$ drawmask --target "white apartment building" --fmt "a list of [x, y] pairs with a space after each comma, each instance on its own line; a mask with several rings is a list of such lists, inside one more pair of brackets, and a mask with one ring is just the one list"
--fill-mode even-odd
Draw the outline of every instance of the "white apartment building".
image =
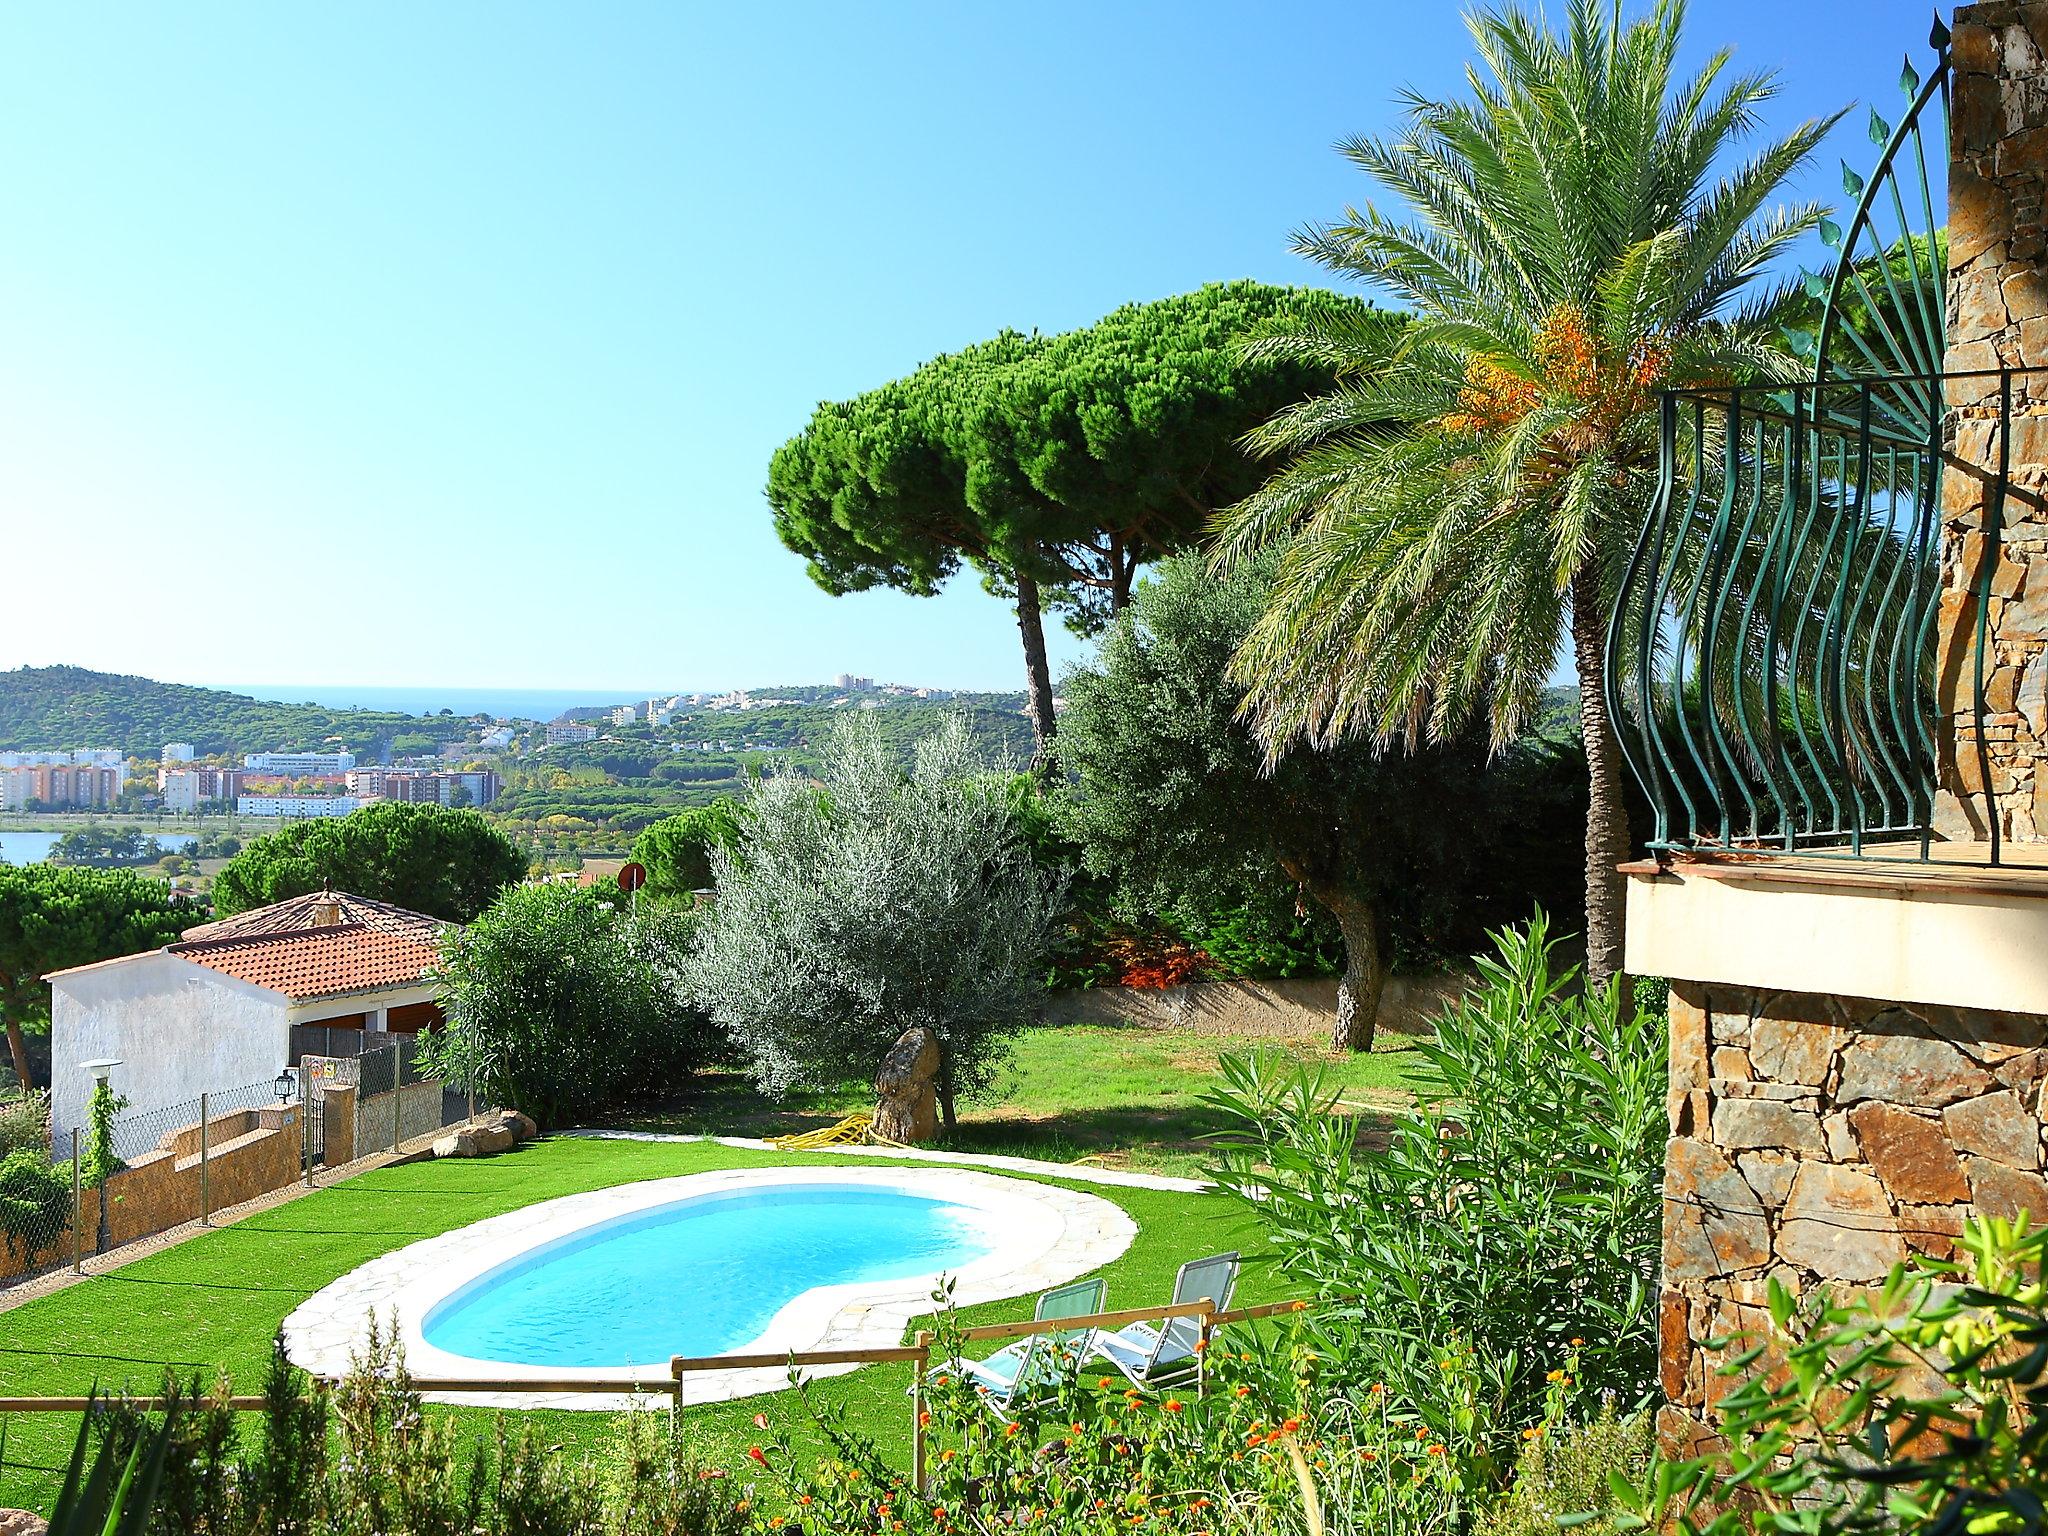
[[372, 802], [368, 797], [343, 794], [339, 795], [242, 795], [237, 797], [237, 812], [242, 815], [297, 819], [337, 817], [344, 816]]
[[584, 743], [594, 740], [599, 733], [595, 726], [578, 722], [548, 724], [546, 728], [546, 742], [550, 745]]
[[121, 769], [126, 765], [124, 755], [117, 749], [79, 749], [54, 751], [14, 751], [0, 752], [0, 769], [46, 767], [85, 767]]
[[164, 764], [191, 762], [196, 755], [192, 743], [178, 742], [171, 742], [163, 744], [160, 761]]
[[613, 709], [609, 715], [610, 722], [615, 725], [633, 725], [639, 717], [639, 710], [633, 705], [624, 705]]
[[251, 753], [244, 757], [243, 766], [247, 771], [283, 776], [342, 775], [355, 766], [356, 760], [352, 752], [280, 752]]

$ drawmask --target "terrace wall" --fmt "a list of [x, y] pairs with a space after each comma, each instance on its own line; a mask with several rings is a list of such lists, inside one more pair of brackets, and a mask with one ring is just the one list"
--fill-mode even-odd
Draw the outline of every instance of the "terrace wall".
[[1693, 1444], [1708, 1432], [1707, 1412], [1728, 1388], [1698, 1342], [1763, 1324], [1767, 1282], [1774, 1278], [1800, 1293], [1822, 1283], [1871, 1284], [1914, 1251], [1947, 1258], [1969, 1214], [2048, 1213], [2043, 1088], [2048, 1076], [2048, 1016], [1904, 1005], [1879, 1000], [1766, 991], [1716, 983], [1673, 983], [1662, 1299], [1663, 1439], [1674, 1448]]

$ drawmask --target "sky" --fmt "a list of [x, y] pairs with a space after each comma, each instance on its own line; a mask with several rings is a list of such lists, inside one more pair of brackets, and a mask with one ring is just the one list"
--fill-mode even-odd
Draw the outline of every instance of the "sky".
[[[774, 536], [762, 490], [768, 458], [821, 400], [856, 394], [1005, 327], [1062, 331], [1124, 304], [1235, 277], [1322, 284], [1288, 234], [1370, 195], [1332, 144], [1396, 125], [1400, 90], [1457, 91], [1471, 49], [1450, 0], [779, 4], [200, 4], [9, 7], [0, 35], [0, 667], [64, 662], [182, 682], [684, 688], [822, 680], [840, 671], [957, 688], [1021, 686], [1015, 617], [965, 575], [938, 598], [824, 594]], [[1901, 54], [1924, 58], [1929, 11], [1919, 0], [1692, 0], [1688, 46], [1783, 74], [1774, 129], [1863, 99], [1894, 113]], [[1839, 200], [1837, 157], [1873, 159], [1859, 108], [1803, 183], [1802, 195]]]

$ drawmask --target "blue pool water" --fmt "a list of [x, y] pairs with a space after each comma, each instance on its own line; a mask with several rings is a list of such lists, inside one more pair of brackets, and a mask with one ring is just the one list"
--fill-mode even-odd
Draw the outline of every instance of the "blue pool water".
[[677, 1354], [708, 1355], [728, 1351], [757, 1338], [782, 1306], [815, 1287], [953, 1271], [991, 1250], [984, 1215], [958, 1204], [864, 1186], [781, 1186], [740, 1196], [691, 1198], [591, 1227], [546, 1244], [481, 1276], [430, 1309], [422, 1326], [427, 1343], [454, 1354], [477, 1359], [560, 1367], [648, 1365]]

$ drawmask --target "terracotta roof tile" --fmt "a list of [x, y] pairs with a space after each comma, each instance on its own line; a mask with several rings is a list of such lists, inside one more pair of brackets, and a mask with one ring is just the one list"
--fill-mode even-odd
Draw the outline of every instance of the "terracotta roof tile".
[[[436, 944], [442, 931], [450, 925], [441, 920], [393, 905], [337, 891], [310, 893], [185, 930], [181, 937], [187, 941], [205, 941], [252, 935], [307, 931], [339, 922], [377, 931], [402, 934]], [[329, 909], [326, 923], [322, 924], [323, 908]]]
[[296, 1001], [420, 984], [438, 962], [438, 945], [402, 933], [382, 932], [353, 923], [297, 931], [181, 942], [168, 946], [168, 951], [190, 961], [287, 996]]

